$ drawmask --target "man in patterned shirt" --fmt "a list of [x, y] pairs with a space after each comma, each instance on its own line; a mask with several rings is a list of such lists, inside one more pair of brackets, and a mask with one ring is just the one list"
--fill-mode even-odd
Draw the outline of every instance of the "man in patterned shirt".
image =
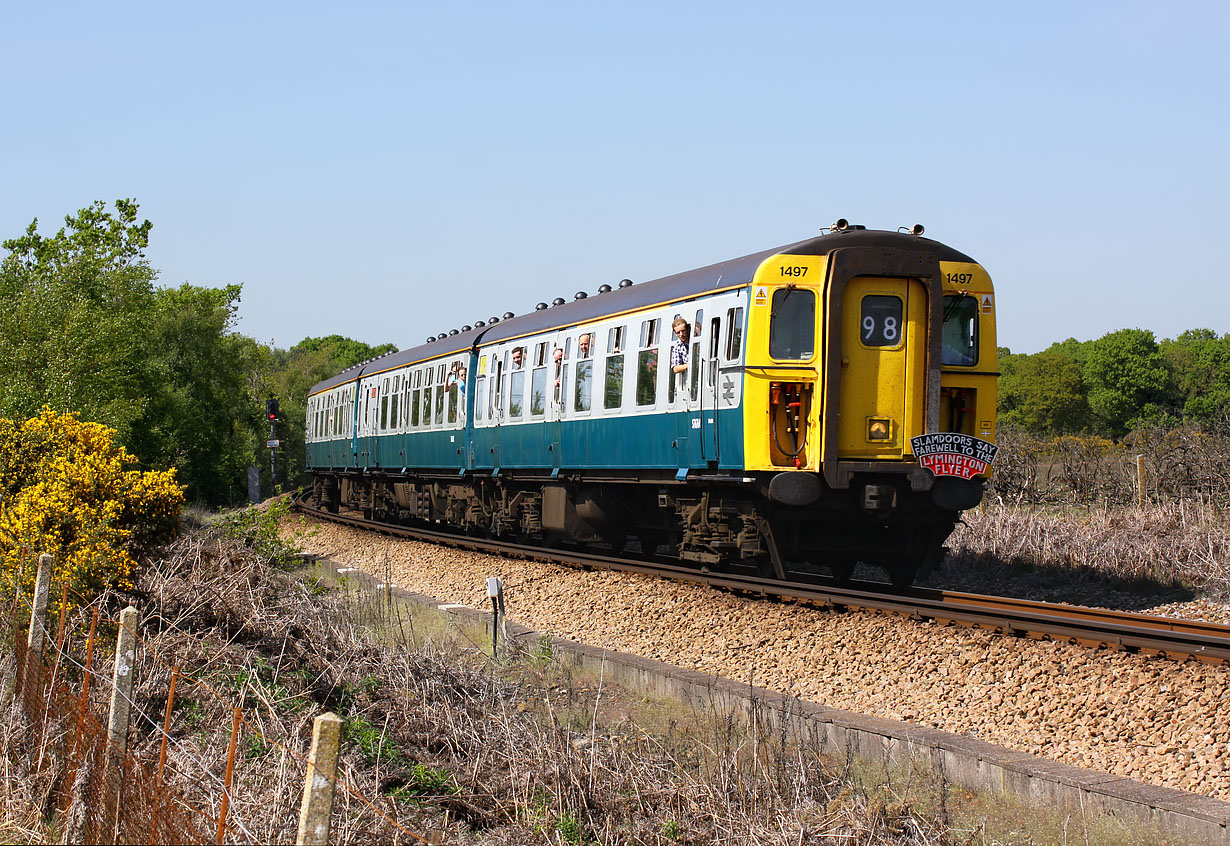
[[677, 373], [687, 372], [689, 359], [689, 345], [690, 329], [688, 321], [682, 317], [676, 317], [671, 325], [674, 336], [672, 344], [670, 361], [672, 372]]

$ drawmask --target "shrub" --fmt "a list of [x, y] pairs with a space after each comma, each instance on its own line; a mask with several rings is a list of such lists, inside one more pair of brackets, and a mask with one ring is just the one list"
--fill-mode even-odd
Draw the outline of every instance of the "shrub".
[[22, 422], [0, 420], [0, 596], [32, 593], [38, 554], [49, 553], [54, 557], [53, 583], [68, 586], [68, 606], [77, 606], [110, 584], [127, 590], [137, 564], [136, 557], [176, 533], [185, 496], [172, 471], [137, 471], [134, 457], [115, 441], [116, 431], [100, 424], [79, 421], [74, 413], [60, 413], [45, 407], [38, 416]]

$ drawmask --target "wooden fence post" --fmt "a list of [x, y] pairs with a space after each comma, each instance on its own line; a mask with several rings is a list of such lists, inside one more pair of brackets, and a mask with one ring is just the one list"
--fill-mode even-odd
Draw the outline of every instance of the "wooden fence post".
[[107, 803], [103, 807], [113, 811], [113, 837], [118, 835], [120, 816], [120, 803], [130, 715], [135, 663], [135, 644], [138, 612], [135, 607], [130, 606], [121, 611], [108, 725], [107, 764]]
[[336, 768], [342, 719], [331, 712], [315, 717], [312, 741], [304, 787], [296, 846], [328, 846], [330, 819], [336, 775]]
[[1142, 509], [1145, 507], [1146, 495], [1144, 460], [1144, 454], [1136, 454], [1136, 478], [1138, 507]]
[[49, 597], [49, 591], [53, 560], [52, 556], [44, 553], [40, 555], [27, 642], [28, 650], [31, 656], [41, 659], [43, 646], [45, 639], [46, 613]]

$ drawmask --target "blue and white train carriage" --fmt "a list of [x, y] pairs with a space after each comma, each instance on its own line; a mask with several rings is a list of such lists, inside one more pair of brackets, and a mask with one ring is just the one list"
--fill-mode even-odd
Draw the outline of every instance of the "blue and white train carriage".
[[911, 438], [941, 431], [991, 437], [995, 403], [995, 338], [991, 281], [973, 259], [921, 235], [838, 227], [831, 234], [638, 285], [610, 286], [515, 317], [491, 318], [346, 371], [313, 387], [308, 400], [308, 465], [314, 476], [313, 497], [332, 511], [351, 507], [383, 521], [440, 523], [470, 533], [579, 544], [603, 543], [619, 548], [633, 535], [643, 549], [712, 567], [746, 564], [784, 577], [789, 569], [819, 569], [845, 576], [858, 560], [884, 566], [896, 584], [909, 583], [919, 565], [938, 556], [961, 508], [977, 503], [985, 475], [937, 479], [912, 453]]

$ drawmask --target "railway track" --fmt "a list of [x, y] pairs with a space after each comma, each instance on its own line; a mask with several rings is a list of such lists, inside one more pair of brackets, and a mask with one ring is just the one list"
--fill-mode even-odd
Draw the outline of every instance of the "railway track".
[[821, 578], [785, 581], [732, 572], [713, 573], [660, 561], [637, 560], [566, 548], [547, 548], [415, 527], [397, 526], [371, 521], [353, 514], [334, 514], [295, 500], [294, 509], [317, 518], [388, 534], [469, 550], [556, 563], [574, 567], [615, 569], [711, 586], [736, 592], [832, 608], [877, 610], [952, 625], [972, 626], [1013, 636], [1073, 643], [1096, 649], [1132, 651], [1174, 659], [1218, 663], [1230, 661], [1230, 626], [1198, 621], [1166, 618], [1098, 608], [950, 591], [915, 588], [899, 593], [886, 592], [881, 583], [861, 582], [839, 585]]

